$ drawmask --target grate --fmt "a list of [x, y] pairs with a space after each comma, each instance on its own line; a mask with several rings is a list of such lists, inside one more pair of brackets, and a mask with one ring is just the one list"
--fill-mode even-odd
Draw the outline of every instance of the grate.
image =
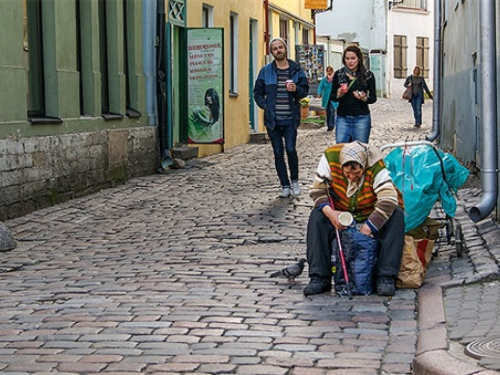
[[474, 341], [468, 344], [465, 349], [465, 353], [470, 356], [477, 359], [488, 358], [500, 358], [500, 337], [493, 337]]

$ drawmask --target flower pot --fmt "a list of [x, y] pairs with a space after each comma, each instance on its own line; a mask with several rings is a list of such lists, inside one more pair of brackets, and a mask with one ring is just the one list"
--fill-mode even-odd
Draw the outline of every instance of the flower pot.
[[309, 116], [309, 106], [301, 106], [300, 109], [300, 114], [301, 114], [300, 118], [303, 119], [307, 119]]

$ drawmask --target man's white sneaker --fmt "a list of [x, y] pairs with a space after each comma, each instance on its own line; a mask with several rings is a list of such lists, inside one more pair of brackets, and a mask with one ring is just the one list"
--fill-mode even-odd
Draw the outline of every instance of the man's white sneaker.
[[299, 196], [301, 191], [300, 192], [300, 187], [298, 181], [294, 181], [296, 182], [292, 182], [292, 192], [293, 196]]
[[290, 193], [290, 188], [288, 187], [283, 187], [281, 193], [279, 195], [280, 198], [287, 198], [289, 197], [291, 192]]

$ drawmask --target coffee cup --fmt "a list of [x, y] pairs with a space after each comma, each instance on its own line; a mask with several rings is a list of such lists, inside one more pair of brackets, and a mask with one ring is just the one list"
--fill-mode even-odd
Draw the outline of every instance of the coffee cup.
[[346, 93], [348, 91], [348, 87], [347, 83], [341, 83], [340, 85], [341, 91], [342, 93]]
[[351, 225], [354, 219], [351, 213], [345, 211], [339, 214], [338, 219], [339, 222], [342, 226], [347, 227]]
[[295, 82], [293, 80], [289, 79], [290, 80], [286, 80], [285, 84], [286, 82], [286, 87], [288, 88], [290, 84], [292, 84]]

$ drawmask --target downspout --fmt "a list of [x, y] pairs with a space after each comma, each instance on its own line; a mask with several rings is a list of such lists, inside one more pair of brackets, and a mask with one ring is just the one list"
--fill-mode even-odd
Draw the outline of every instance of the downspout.
[[269, 43], [270, 39], [269, 30], [269, 0], [264, 0], [265, 23], [265, 32], [264, 39], [266, 55], [267, 57], [269, 54]]
[[166, 35], [165, 0], [157, 0], [157, 32], [156, 37], [157, 41], [156, 46], [156, 66], [157, 72], [156, 76], [157, 82], [156, 86], [159, 135], [161, 168], [165, 169], [173, 163], [169, 149], [168, 115], [167, 112], [167, 91], [168, 87], [167, 80], [167, 62], [165, 41]]
[[441, 109], [442, 97], [441, 93], [442, 77], [442, 13], [441, 0], [434, 0], [434, 80], [433, 97], [434, 97], [433, 104], [433, 114], [432, 133], [426, 136], [426, 140], [433, 141], [439, 136], [439, 123], [441, 116]]
[[157, 125], [158, 123], [156, 101], [156, 90], [155, 81], [156, 77], [155, 68], [155, 54], [154, 45], [156, 29], [156, 3], [149, 0], [143, 0], [143, 35], [144, 55], [143, 60], [145, 80], [146, 90], [145, 94], [146, 98], [146, 112], [148, 116], [148, 120], [149, 125]]
[[497, 133], [497, 96], [496, 53], [496, 24], [495, 19], [496, 15], [495, 0], [481, 0], [479, 4], [480, 28], [480, 58], [481, 66], [480, 77], [482, 97], [481, 95], [482, 138], [483, 142], [481, 156], [482, 161], [481, 170], [482, 194], [481, 201], [475, 206], [470, 209], [469, 216], [474, 222], [484, 219], [492, 212], [496, 204], [498, 193], [498, 182], [497, 178], [498, 166]]

